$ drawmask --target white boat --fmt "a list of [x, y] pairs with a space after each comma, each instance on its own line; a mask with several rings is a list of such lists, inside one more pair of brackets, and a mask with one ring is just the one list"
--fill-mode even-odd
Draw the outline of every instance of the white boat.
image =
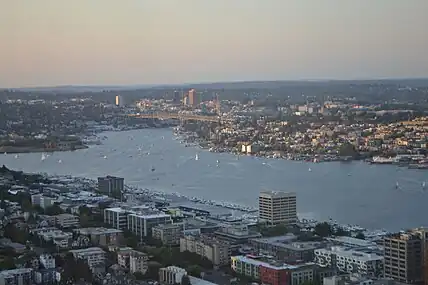
[[7, 152], [4, 152], [4, 155], [7, 155]]
[[107, 156], [105, 154], [103, 158], [106, 159], [107, 159]]
[[217, 165], [221, 162], [219, 160], [216, 161]]
[[19, 155], [17, 154], [14, 156], [16, 160], [18, 157], [19, 159]]
[[396, 187], [398, 190], [399, 186], [399, 183], [397, 181], [396, 183]]
[[43, 154], [42, 152], [41, 161], [44, 161], [47, 157], [44, 152]]
[[60, 164], [63, 162], [61, 161], [63, 160], [59, 159], [58, 162]]
[[313, 170], [310, 168], [307, 170], [310, 172]]
[[424, 182], [426, 181], [422, 182], [422, 187], [425, 188], [426, 186], [426, 182]]
[[199, 159], [199, 157], [197, 153], [195, 156], [195, 160], [198, 161]]

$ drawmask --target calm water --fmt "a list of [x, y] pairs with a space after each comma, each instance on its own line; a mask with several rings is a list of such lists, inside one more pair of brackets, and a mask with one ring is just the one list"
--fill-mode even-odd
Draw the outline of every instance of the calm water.
[[[428, 225], [428, 186], [424, 191], [422, 181], [428, 181], [428, 171], [420, 170], [410, 170], [393, 166], [381, 166], [369, 165], [362, 162], [344, 163], [323, 163], [317, 164], [279, 160], [268, 160], [245, 156], [238, 160], [234, 155], [213, 153], [190, 147], [186, 147], [174, 138], [171, 130], [162, 129], [104, 133], [109, 138], [101, 145], [73, 152], [56, 152], [42, 162], [40, 153], [22, 154], [17, 158], [12, 155], [0, 155], [0, 163], [10, 168], [31, 172], [45, 172], [51, 174], [82, 176], [93, 178], [106, 175], [123, 176], [127, 184], [169, 192], [178, 192], [187, 195], [251, 205], [256, 205], [259, 191], [266, 189], [271, 190], [296, 191], [298, 196], [298, 212], [304, 216], [319, 219], [333, 218], [340, 222], [356, 224], [369, 228], [382, 228], [393, 230], [416, 226]], [[195, 161], [195, 155], [199, 151], [199, 160]], [[395, 188], [396, 182], [400, 184], [400, 189]], [[217, 168], [216, 164], [218, 159], [220, 163]], [[151, 171], [152, 166], [156, 171]]]

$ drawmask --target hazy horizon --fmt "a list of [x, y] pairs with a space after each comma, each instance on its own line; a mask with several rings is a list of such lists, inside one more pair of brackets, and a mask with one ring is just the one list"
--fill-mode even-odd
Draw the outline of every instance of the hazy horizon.
[[15, 0], [3, 3], [0, 13], [0, 88], [67, 86], [179, 85], [218, 82], [265, 81], [347, 80], [428, 78], [428, 17], [424, 16], [428, 8], [428, 0], [403, 1], [399, 0], [355, 1], [331, 0], [318, 1], [304, 0], [214, 0], [145, 0], [94, 0], [89, 2], [84, 0], [67, 1], [41, 0], [37, 1]]

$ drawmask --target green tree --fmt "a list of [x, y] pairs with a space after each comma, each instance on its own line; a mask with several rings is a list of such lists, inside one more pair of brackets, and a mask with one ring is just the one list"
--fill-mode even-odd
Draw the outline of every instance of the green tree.
[[189, 265], [191, 266], [187, 267], [187, 271], [189, 275], [200, 278], [202, 272], [202, 268], [198, 265]]
[[64, 212], [59, 205], [55, 204], [51, 206], [46, 208], [45, 210], [45, 214], [48, 215], [56, 215], [63, 214]]
[[358, 232], [355, 237], [355, 238], [359, 239], [363, 239], [364, 241], [365, 237], [365, 236], [363, 232]]
[[15, 259], [11, 256], [5, 256], [4, 255], [3, 260], [0, 261], [0, 267], [2, 270], [6, 270], [15, 269], [16, 267], [14, 260]]
[[144, 280], [145, 278], [145, 276], [140, 272], [136, 272], [133, 274], [136, 279], [139, 280]]
[[315, 225], [314, 232], [316, 234], [319, 236], [324, 237], [328, 237], [332, 235], [333, 235], [333, 230], [332, 226], [328, 223], [327, 222], [323, 222]]

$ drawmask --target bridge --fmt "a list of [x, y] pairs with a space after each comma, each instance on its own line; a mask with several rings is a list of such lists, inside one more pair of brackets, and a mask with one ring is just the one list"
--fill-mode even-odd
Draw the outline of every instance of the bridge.
[[185, 120], [183, 121], [190, 120], [200, 121], [211, 122], [218, 122], [222, 120], [219, 116], [213, 116], [199, 115], [191, 114], [175, 113], [157, 112], [153, 112], [155, 113], [151, 113], [145, 114], [147, 113], [137, 114], [129, 114], [128, 116], [136, 118], [151, 119], [172, 119]]

